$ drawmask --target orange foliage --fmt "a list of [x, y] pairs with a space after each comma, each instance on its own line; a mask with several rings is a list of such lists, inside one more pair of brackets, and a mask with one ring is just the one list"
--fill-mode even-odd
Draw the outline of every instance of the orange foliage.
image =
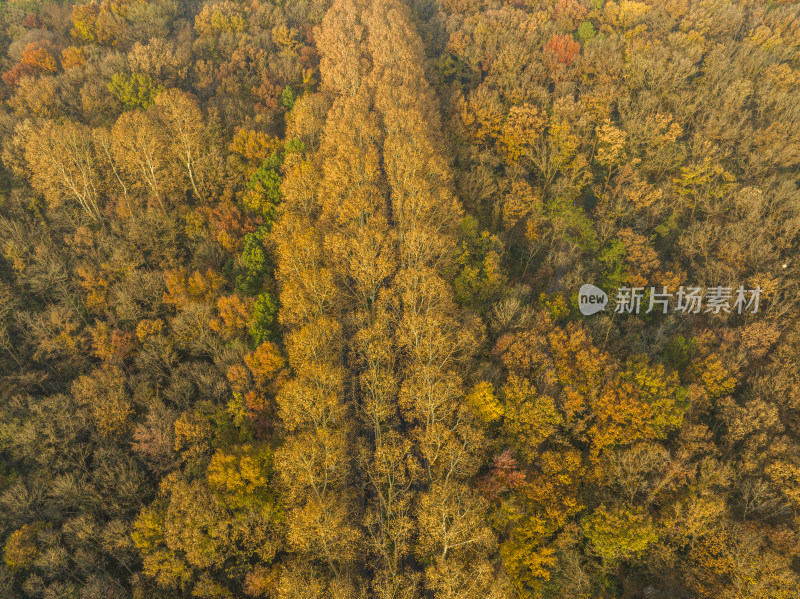
[[61, 59], [61, 63], [64, 70], [85, 64], [86, 60], [86, 54], [82, 47], [70, 46], [62, 50]]
[[478, 489], [490, 500], [494, 500], [502, 493], [514, 490], [523, 485], [525, 481], [525, 474], [519, 469], [519, 465], [510, 450], [505, 450], [494, 458], [491, 471], [481, 478], [478, 482]]
[[558, 62], [570, 66], [574, 61], [580, 51], [580, 44], [573, 39], [569, 34], [555, 34], [544, 46], [545, 55], [551, 56]]
[[38, 16], [33, 13], [28, 13], [22, 21], [22, 26], [29, 29], [37, 29], [42, 27], [42, 23]]
[[268, 384], [274, 379], [278, 378], [286, 366], [285, 360], [281, 354], [280, 350], [276, 344], [271, 342], [264, 342], [254, 351], [245, 356], [245, 361], [252, 374], [257, 385], [262, 387]]
[[678, 426], [683, 418], [683, 405], [676, 397], [678, 377], [666, 373], [661, 365], [651, 366], [645, 358], [632, 359], [623, 365], [610, 354], [595, 347], [585, 328], [576, 323], [570, 323], [565, 329], [555, 325], [546, 313], [541, 313], [531, 329], [500, 340], [496, 350], [513, 376], [525, 376], [538, 380], [538, 392], [559, 398], [559, 411], [563, 415], [564, 423], [576, 440], [589, 442], [595, 456], [606, 448], [628, 444], [640, 439], [663, 439], [668, 431]]
[[28, 77], [40, 74], [50, 74], [55, 73], [58, 69], [57, 61], [55, 56], [56, 52], [54, 45], [48, 40], [44, 40], [28, 43], [23, 52], [19, 63], [10, 69], [2, 75], [2, 79], [5, 84], [12, 89], [18, 86], [23, 77]]
[[49, 73], [56, 73], [58, 66], [54, 55], [55, 49], [52, 42], [46, 40], [37, 42], [30, 42], [23, 51], [20, 63], [28, 67], [34, 72]]
[[246, 234], [253, 231], [257, 228], [257, 222], [250, 213], [244, 215], [240, 209], [231, 203], [224, 203], [212, 210], [209, 218], [211, 229], [211, 238], [232, 254], [241, 252], [243, 245], [243, 239]]
[[30, 75], [30, 69], [22, 64], [18, 64], [2, 74], [2, 79], [6, 86], [10, 88], [16, 88], [22, 78]]
[[95, 356], [107, 362], [121, 362], [128, 358], [133, 352], [136, 346], [136, 337], [133, 333], [111, 328], [107, 323], [96, 321], [95, 326], [90, 329], [90, 333], [92, 337], [93, 352]]
[[544, 44], [544, 62], [553, 79], [558, 80], [562, 78], [564, 68], [571, 66], [580, 52], [580, 44], [573, 39], [571, 35], [567, 34], [556, 34]]
[[210, 328], [225, 338], [233, 338], [247, 329], [248, 324], [252, 317], [252, 308], [253, 302], [251, 299], [243, 300], [237, 295], [232, 295], [219, 298], [217, 302], [217, 309], [220, 317], [213, 319], [210, 323]]
[[204, 274], [197, 270], [190, 275], [185, 268], [166, 270], [164, 274], [167, 291], [162, 298], [164, 302], [177, 308], [185, 307], [191, 301], [211, 302], [224, 284], [224, 279], [211, 268], [207, 268]]

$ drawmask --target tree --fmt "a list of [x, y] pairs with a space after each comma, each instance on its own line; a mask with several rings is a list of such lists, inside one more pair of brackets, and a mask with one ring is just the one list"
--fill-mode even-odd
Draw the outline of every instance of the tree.
[[43, 194], [52, 205], [58, 205], [66, 199], [76, 201], [82, 209], [94, 218], [100, 217], [100, 190], [97, 185], [99, 179], [98, 162], [92, 139], [91, 130], [85, 125], [68, 122], [60, 126], [48, 120], [41, 127], [34, 129], [29, 125], [23, 125], [17, 132], [16, 143], [25, 144], [24, 156], [30, 170], [32, 185]]
[[29, 567], [36, 558], [38, 553], [35, 539], [37, 527], [27, 524], [16, 530], [9, 536], [4, 548], [3, 556], [5, 564], [13, 571], [19, 570]]
[[274, 337], [274, 324], [276, 319], [277, 307], [274, 300], [268, 293], [260, 294], [256, 299], [253, 311], [253, 317], [250, 324], [249, 332], [254, 342], [259, 345], [273, 337]]
[[148, 195], [157, 201], [162, 211], [166, 211], [166, 199], [180, 182], [180, 178], [176, 179], [167, 150], [168, 141], [162, 128], [158, 126], [151, 112], [131, 111], [122, 113], [111, 130], [113, 155], [131, 183], [130, 188], [141, 194]]
[[46, 40], [39, 42], [32, 42], [28, 44], [22, 53], [20, 64], [27, 68], [30, 72], [41, 73], [55, 73], [58, 69], [58, 64], [55, 57], [55, 48], [51, 41]]
[[92, 415], [95, 425], [101, 434], [106, 437], [124, 432], [127, 427], [128, 419], [132, 412], [132, 406], [125, 387], [125, 380], [120, 369], [113, 366], [105, 366], [90, 374], [78, 378], [73, 385], [72, 391], [78, 401], [88, 406]]
[[130, 75], [123, 73], [117, 73], [112, 76], [108, 89], [123, 106], [126, 110], [141, 109], [146, 109], [154, 103], [156, 97], [163, 89], [158, 87], [147, 74], [134, 73]]
[[611, 567], [618, 561], [642, 552], [657, 540], [657, 533], [645, 514], [625, 508], [613, 508], [609, 509], [602, 505], [583, 521], [584, 533], [592, 544], [593, 548], [600, 556], [606, 567]]
[[160, 119], [164, 125], [170, 140], [169, 149], [174, 156], [182, 165], [185, 169], [194, 192], [198, 199], [204, 200], [204, 193], [200, 190], [207, 185], [205, 174], [200, 166], [203, 162], [205, 125], [204, 118], [195, 99], [189, 94], [176, 89], [170, 89], [156, 95], [155, 101]]
[[103, 0], [99, 2], [92, 0], [91, 2], [72, 5], [72, 17], [73, 23], [72, 36], [82, 43], [96, 43], [108, 46], [116, 46], [125, 32], [127, 11], [133, 0]]
[[[244, 445], [231, 452], [217, 451], [212, 457], [203, 480], [188, 482], [175, 473], [168, 475], [161, 484], [157, 502], [141, 512], [134, 526], [133, 540], [144, 556], [144, 570], [166, 588], [194, 586], [194, 593], [206, 592], [214, 584], [222, 593], [228, 593], [227, 587], [252, 569], [253, 560], [265, 566], [271, 562], [279, 547], [277, 528], [283, 518], [281, 509], [271, 491], [270, 482], [272, 474], [271, 453], [266, 447]], [[207, 573], [225, 571], [227, 584], [212, 583]], [[195, 573], [205, 572], [198, 582]]]

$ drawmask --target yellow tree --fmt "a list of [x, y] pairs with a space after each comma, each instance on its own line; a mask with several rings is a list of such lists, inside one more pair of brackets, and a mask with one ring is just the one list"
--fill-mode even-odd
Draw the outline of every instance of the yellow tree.
[[[279, 585], [282, 597], [333, 596], [351, 585], [353, 564], [361, 543], [358, 525], [358, 504], [353, 490], [351, 460], [353, 424], [351, 412], [345, 401], [346, 372], [343, 367], [344, 341], [338, 303], [337, 273], [326, 264], [324, 246], [317, 220], [321, 211], [316, 188], [319, 178], [317, 157], [292, 153], [285, 161], [282, 211], [271, 236], [277, 258], [277, 278], [281, 292], [281, 310], [279, 318], [284, 328], [288, 361], [293, 374], [277, 395], [278, 412], [288, 437], [276, 456], [287, 512], [287, 536], [292, 557]], [[295, 128], [308, 130], [309, 124], [295, 118], [290, 124], [289, 137]]]
[[99, 206], [101, 190], [97, 186], [101, 179], [98, 159], [93, 142], [91, 129], [83, 124], [67, 122], [60, 125], [48, 120], [36, 127], [28, 121], [18, 129], [14, 142], [24, 147], [24, 155], [29, 168], [32, 185], [53, 205], [57, 205], [66, 200], [75, 201], [90, 217], [97, 218], [101, 215]]
[[204, 149], [205, 120], [196, 100], [189, 93], [176, 89], [169, 89], [156, 96], [155, 103], [159, 120], [163, 123], [168, 136], [170, 153], [176, 158], [185, 170], [195, 195], [199, 199], [204, 199], [205, 193], [200, 189], [204, 187], [203, 175], [202, 171], [198, 172], [198, 164], [201, 160]]
[[137, 110], [125, 112], [118, 118], [111, 131], [113, 155], [131, 183], [131, 189], [135, 189], [141, 194], [150, 194], [158, 203], [162, 210], [166, 210], [165, 200], [174, 188], [176, 180], [174, 170], [169, 159], [168, 146], [169, 141], [162, 128], [158, 125], [151, 112]]
[[423, 73], [424, 52], [406, 6], [392, 0], [374, 2], [367, 11], [375, 106], [384, 126], [383, 163], [389, 191], [390, 219], [399, 259], [390, 287], [397, 320], [395, 335], [398, 381], [398, 402], [405, 425], [404, 430], [420, 468], [416, 476], [419, 495], [415, 500], [417, 542], [414, 553], [424, 566], [424, 589], [442, 597], [492, 597], [502, 587], [488, 559], [496, 541], [483, 518], [485, 507], [468, 486], [481, 461], [483, 438], [464, 399], [464, 365], [479, 341], [481, 327], [466, 323], [456, 307], [451, 289], [441, 276], [454, 247], [454, 234], [461, 210], [452, 190], [452, 177], [444, 154], [435, 99]]

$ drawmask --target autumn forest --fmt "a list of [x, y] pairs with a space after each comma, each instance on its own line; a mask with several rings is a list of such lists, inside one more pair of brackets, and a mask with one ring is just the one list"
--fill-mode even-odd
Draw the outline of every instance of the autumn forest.
[[[0, 13], [0, 599], [791, 599], [800, 597], [800, 3], [778, 0], [4, 0]], [[672, 289], [733, 289], [724, 307], [678, 311]], [[608, 293], [608, 307], [591, 316], [581, 311], [579, 288], [586, 283]], [[642, 310], [614, 309], [619, 289], [642, 289]], [[761, 291], [757, 310], [731, 309], [737, 288]], [[657, 289], [672, 298], [652, 311]]]

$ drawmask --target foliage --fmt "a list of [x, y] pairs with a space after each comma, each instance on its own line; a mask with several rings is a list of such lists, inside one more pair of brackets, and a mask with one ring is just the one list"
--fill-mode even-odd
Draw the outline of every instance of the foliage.
[[593, 24], [589, 21], [585, 21], [580, 25], [578, 29], [577, 34], [579, 38], [584, 44], [591, 39], [596, 35], [596, 31]]
[[245, 207], [262, 217], [267, 233], [271, 228], [275, 220], [277, 207], [281, 198], [280, 186], [281, 182], [281, 177], [278, 171], [281, 162], [274, 153], [252, 174], [246, 186], [242, 201]]
[[155, 101], [155, 97], [164, 89], [155, 85], [150, 76], [146, 74], [134, 73], [129, 75], [124, 73], [117, 73], [112, 76], [111, 81], [108, 86], [109, 90], [125, 109], [129, 110], [139, 108], [145, 109], [152, 105]]
[[[657, 596], [708, 599], [789, 599], [797, 596], [800, 492], [800, 350], [798, 252], [800, 245], [798, 16], [794, 3], [491, 0], [210, 0], [17, 0], [1, 4], [0, 239], [0, 597], [179, 597], [553, 599]], [[675, 311], [644, 313], [653, 292], [684, 286], [761, 288], [759, 313]], [[610, 303], [593, 317], [580, 314], [575, 293], [588, 282], [608, 291]], [[639, 314], [615, 311], [616, 292], [622, 286], [644, 288]]]
[[487, 231], [480, 232], [478, 222], [475, 218], [468, 216], [461, 221], [462, 240], [459, 254], [456, 258], [456, 274], [453, 284], [457, 301], [474, 307], [485, 305], [499, 297], [506, 281], [500, 266], [502, 247], [498, 238]]
[[253, 311], [253, 316], [250, 325], [249, 332], [254, 344], [259, 345], [274, 338], [275, 333], [276, 317], [278, 307], [272, 296], [268, 293], [263, 293], [256, 298]]
[[645, 514], [626, 508], [613, 508], [609, 509], [602, 505], [583, 521], [584, 533], [605, 564], [612, 565], [616, 562], [642, 552], [658, 540], [657, 533]]
[[26, 568], [32, 564], [37, 555], [36, 538], [36, 526], [25, 524], [19, 529], [10, 534], [6, 542], [3, 554], [5, 564], [13, 571]]

